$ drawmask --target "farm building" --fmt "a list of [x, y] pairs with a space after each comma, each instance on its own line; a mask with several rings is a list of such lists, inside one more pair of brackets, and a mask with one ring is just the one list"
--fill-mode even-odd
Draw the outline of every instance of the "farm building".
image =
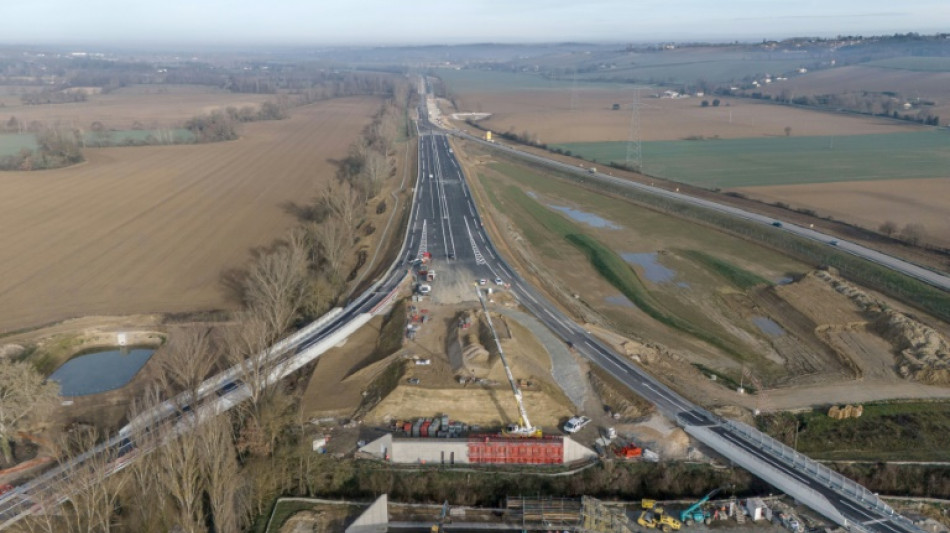
[[396, 438], [390, 433], [361, 447], [359, 451], [369, 456], [398, 463], [447, 464], [564, 464], [593, 459], [597, 455], [590, 449], [567, 437], [520, 438], [491, 435], [472, 436], [465, 438]]

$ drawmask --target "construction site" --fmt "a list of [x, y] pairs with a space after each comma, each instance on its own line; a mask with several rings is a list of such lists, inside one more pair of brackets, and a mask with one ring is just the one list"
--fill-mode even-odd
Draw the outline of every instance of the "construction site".
[[[685, 501], [667, 502], [648, 500], [634, 503], [600, 500], [592, 497], [558, 498], [511, 496], [504, 497], [499, 508], [483, 508], [455, 505], [448, 501], [431, 505], [407, 505], [391, 501], [385, 493], [370, 504], [314, 502], [312, 509], [298, 511], [279, 528], [268, 531], [287, 533], [336, 530], [348, 533], [384, 533], [388, 531], [423, 531], [428, 532], [486, 530], [535, 531], [575, 531], [607, 533], [630, 533], [657, 530], [666, 533], [688, 527], [698, 533], [710, 531], [753, 531], [765, 533], [820, 531], [827, 529], [822, 522], [807, 514], [800, 513], [780, 498], [743, 498], [727, 497], [714, 500], [710, 495], [694, 502]], [[689, 517], [704, 518], [696, 523]]]

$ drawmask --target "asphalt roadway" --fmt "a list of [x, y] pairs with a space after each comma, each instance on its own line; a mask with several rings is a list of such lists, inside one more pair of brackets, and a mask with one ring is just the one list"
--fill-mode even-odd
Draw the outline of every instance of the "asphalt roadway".
[[[411, 242], [420, 243], [422, 226], [426, 228], [427, 251], [448, 261], [451, 268], [462, 268], [471, 272], [473, 278], [493, 279], [500, 276], [523, 306], [545, 324], [561, 340], [656, 406], [659, 411], [686, 429], [688, 433], [738, 465], [745, 468], [834, 522], [853, 529], [884, 533], [921, 533], [920, 529], [879, 502], [877, 498], [853, 483], [835, 486], [835, 481], [822, 475], [826, 471], [800, 455], [786, 455], [762, 444], [762, 436], [739, 431], [721, 418], [692, 403], [614, 351], [569, 318], [511, 269], [498, 253], [484, 229], [461, 170], [444, 132], [422, 119], [420, 123], [421, 171], [418, 218], [410, 223]], [[818, 239], [828, 238], [805, 228], [785, 226], [786, 230], [818, 235]], [[771, 224], [772, 219], [759, 217], [763, 223]], [[756, 219], [752, 214], [744, 213], [738, 216]]]

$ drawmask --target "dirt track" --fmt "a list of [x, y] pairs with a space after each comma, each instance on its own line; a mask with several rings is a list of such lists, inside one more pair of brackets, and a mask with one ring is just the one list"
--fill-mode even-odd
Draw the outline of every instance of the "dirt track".
[[328, 159], [341, 157], [379, 105], [375, 98], [349, 98], [332, 100], [295, 110], [289, 120], [246, 125], [245, 136], [238, 141], [205, 145], [87, 150], [89, 162], [75, 167], [41, 172], [0, 174], [0, 252], [0, 332], [86, 315], [189, 311], [230, 306], [219, 277], [224, 269], [242, 266], [252, 247], [267, 245], [293, 224], [293, 218], [285, 209], [287, 202], [307, 202], [322, 184], [334, 177], [335, 168]]

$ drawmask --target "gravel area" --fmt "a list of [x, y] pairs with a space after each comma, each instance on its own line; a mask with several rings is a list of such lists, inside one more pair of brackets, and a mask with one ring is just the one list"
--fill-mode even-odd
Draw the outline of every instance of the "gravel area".
[[597, 397], [586, 376], [586, 372], [567, 348], [565, 344], [554, 336], [542, 323], [532, 316], [517, 310], [500, 308], [496, 307], [494, 310], [517, 321], [534, 334], [547, 350], [551, 357], [552, 365], [552, 375], [554, 379], [579, 412], [597, 410]]

